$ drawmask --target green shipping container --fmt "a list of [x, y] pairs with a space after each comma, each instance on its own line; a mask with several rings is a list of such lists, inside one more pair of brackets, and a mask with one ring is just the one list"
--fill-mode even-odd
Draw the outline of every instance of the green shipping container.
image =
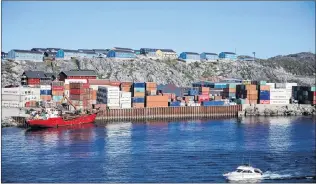
[[234, 83], [230, 83], [232, 84], [228, 84], [227, 83], [226, 88], [236, 88], [236, 85], [238, 84]]
[[316, 91], [316, 87], [314, 86], [315, 87], [311, 87], [311, 91], [315, 92]]
[[260, 85], [266, 85], [267, 82], [265, 81], [260, 81]]

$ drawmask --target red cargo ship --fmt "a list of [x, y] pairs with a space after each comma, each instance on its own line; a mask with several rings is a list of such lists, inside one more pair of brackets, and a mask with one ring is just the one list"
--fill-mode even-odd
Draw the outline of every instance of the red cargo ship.
[[[96, 111], [96, 112], [88, 114], [74, 114], [76, 113], [70, 114], [64, 114], [63, 116], [61, 111], [61, 115], [56, 116], [54, 117], [50, 117], [46, 119], [31, 119], [27, 120], [27, 124], [31, 127], [45, 128], [49, 128], [63, 126], [67, 126], [78, 125], [82, 124], [93, 123], [95, 120], [98, 112], [98, 108]], [[68, 99], [67, 100], [74, 108], [76, 111], [76, 108], [68, 98], [64, 95], [63, 99], [62, 98], [61, 102], [65, 100], [64, 99]]]

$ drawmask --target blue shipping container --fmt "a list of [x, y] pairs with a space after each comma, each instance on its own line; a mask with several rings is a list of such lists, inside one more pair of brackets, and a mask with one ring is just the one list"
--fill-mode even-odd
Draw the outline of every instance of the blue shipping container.
[[50, 90], [40, 90], [40, 95], [51, 95], [52, 91]]
[[222, 106], [226, 103], [223, 101], [205, 101], [201, 103], [203, 104], [201, 105], [206, 106]]
[[200, 92], [196, 89], [190, 89], [189, 92], [189, 94], [187, 95], [192, 96], [200, 94], [198, 93]]
[[62, 100], [63, 96], [53, 96], [53, 101], [56, 101], [57, 102]]
[[132, 100], [133, 103], [144, 103], [145, 101], [145, 99], [141, 97], [133, 97]]
[[136, 82], [138, 83], [134, 83], [133, 86], [135, 88], [145, 88], [146, 84], [145, 86], [145, 83]]
[[141, 88], [137, 87], [138, 88], [134, 88], [134, 92], [145, 92], [145, 88]]
[[169, 106], [172, 107], [179, 107], [181, 103], [182, 102], [177, 101], [175, 102], [169, 102]]

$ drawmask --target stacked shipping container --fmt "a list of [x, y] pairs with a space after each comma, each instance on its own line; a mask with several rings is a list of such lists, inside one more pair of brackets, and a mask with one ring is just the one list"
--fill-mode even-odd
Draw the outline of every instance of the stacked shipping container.
[[51, 85], [40, 85], [40, 95], [41, 95], [40, 97], [42, 101], [50, 101], [52, 100], [51, 96], [52, 94], [52, 90]]
[[120, 94], [119, 87], [117, 86], [99, 86], [98, 88], [97, 99], [97, 103], [100, 104], [107, 104], [107, 107], [112, 108], [119, 108], [120, 106]]
[[89, 84], [85, 83], [70, 83], [69, 86], [69, 98], [72, 102], [74, 106], [76, 106], [77, 109], [83, 109], [81, 110], [88, 109], [90, 106], [90, 91]]
[[270, 104], [270, 85], [259, 85], [260, 91], [258, 92], [259, 96], [258, 101], [259, 104]]
[[133, 84], [132, 89], [133, 97], [134, 97], [132, 101], [132, 106], [136, 108], [140, 108], [145, 106], [145, 85], [146, 87], [145, 83], [136, 82], [134, 83]]
[[55, 102], [60, 102], [62, 100], [65, 88], [64, 86], [64, 82], [62, 81], [53, 81], [52, 84], [52, 100]]
[[247, 84], [245, 85], [238, 85], [236, 86], [237, 92], [236, 94], [237, 98], [242, 99], [246, 99], [249, 101], [243, 101], [245, 102], [249, 102], [249, 104], [257, 104], [258, 96], [257, 86], [252, 84]]
[[146, 82], [146, 95], [153, 96], [157, 94], [157, 84], [153, 82]]

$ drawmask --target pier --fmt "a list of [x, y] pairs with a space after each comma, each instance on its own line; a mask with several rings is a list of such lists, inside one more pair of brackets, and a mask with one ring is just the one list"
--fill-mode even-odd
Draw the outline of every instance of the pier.
[[233, 105], [231, 106], [209, 106], [207, 107], [203, 106], [181, 107], [167, 107], [145, 108], [119, 109], [115, 109], [101, 110], [96, 119], [96, 121], [111, 121], [132, 120], [148, 120], [171, 119], [195, 118], [219, 118], [223, 117], [227, 118], [232, 117], [237, 117], [239, 111], [242, 111], [242, 105]]

